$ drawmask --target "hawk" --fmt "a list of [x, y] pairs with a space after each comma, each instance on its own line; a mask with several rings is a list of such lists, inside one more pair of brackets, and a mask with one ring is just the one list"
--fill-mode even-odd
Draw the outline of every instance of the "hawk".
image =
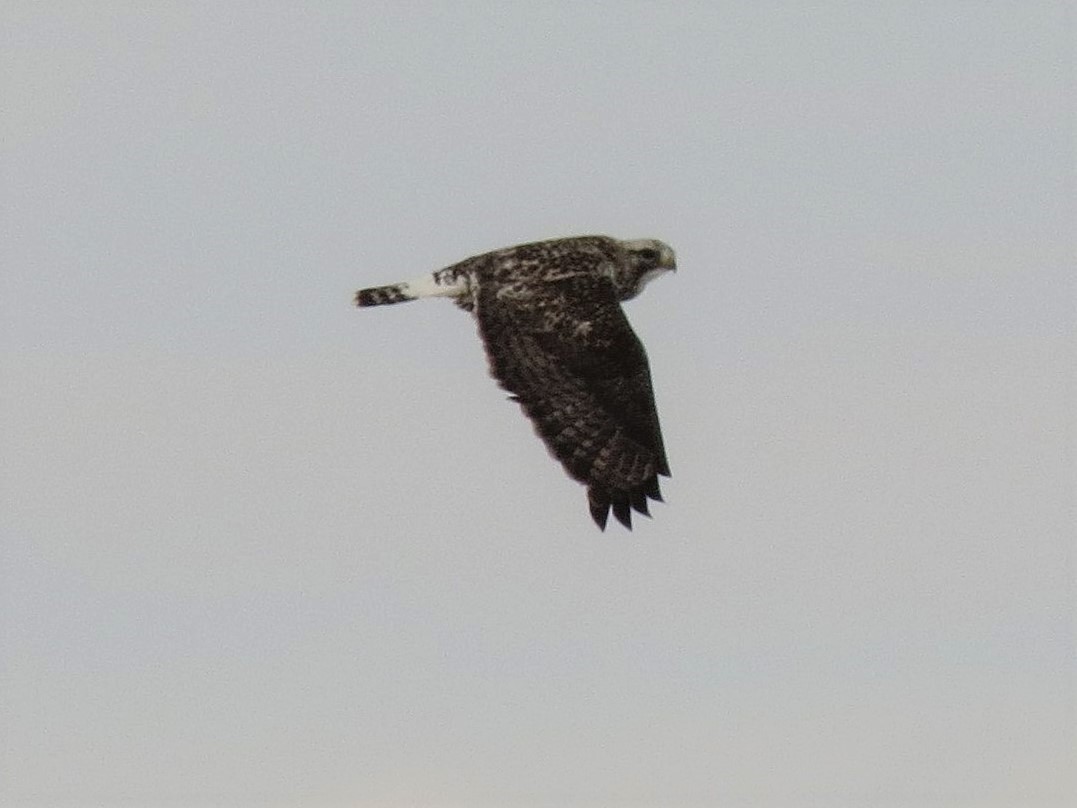
[[587, 486], [590, 513], [601, 530], [605, 529], [611, 507], [616, 519], [630, 530], [632, 510], [649, 516], [648, 499], [661, 501], [658, 476], [670, 476], [655, 405], [646, 353], [619, 304], [636, 296], [651, 279], [676, 268], [674, 251], [658, 239], [620, 240], [603, 236], [582, 236], [524, 244], [475, 256], [411, 281], [357, 291], [354, 302], [362, 308], [429, 297], [448, 297], [475, 317], [493, 376], [521, 407], [552, 454], [571, 477]]

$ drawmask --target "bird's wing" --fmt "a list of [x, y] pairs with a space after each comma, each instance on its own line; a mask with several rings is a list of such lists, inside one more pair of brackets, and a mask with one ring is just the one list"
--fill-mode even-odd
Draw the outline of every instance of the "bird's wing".
[[582, 274], [540, 284], [483, 284], [479, 290], [476, 314], [493, 375], [524, 409], [545, 444], [573, 478], [587, 485], [591, 514], [604, 530], [611, 507], [618, 521], [631, 529], [631, 509], [648, 515], [647, 498], [661, 500], [657, 475], [669, 476], [645, 350], [629, 324], [607, 279]]

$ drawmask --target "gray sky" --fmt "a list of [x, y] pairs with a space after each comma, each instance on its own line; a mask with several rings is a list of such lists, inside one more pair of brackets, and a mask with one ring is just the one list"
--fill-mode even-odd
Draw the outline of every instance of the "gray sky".
[[[1062, 806], [1077, 798], [1075, 778], [1073, 313], [1074, 13], [1067, 3], [316, 3], [84, 4], [7, 2], [0, 8], [2, 348], [0, 550], [0, 805], [91, 805], [474, 806]], [[680, 268], [627, 307], [649, 352], [673, 475], [652, 521], [596, 532], [580, 486], [568, 480], [491, 379], [471, 320], [444, 300], [358, 312], [349, 305], [355, 287], [401, 280], [508, 243], [581, 233], [663, 238], [677, 249]]]

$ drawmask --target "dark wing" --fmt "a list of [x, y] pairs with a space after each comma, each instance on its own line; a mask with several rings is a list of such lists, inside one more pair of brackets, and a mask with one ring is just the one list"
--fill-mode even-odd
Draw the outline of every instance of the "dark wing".
[[648, 515], [648, 498], [661, 500], [657, 475], [670, 476], [659, 425], [645, 350], [628, 323], [608, 278], [579, 275], [540, 284], [481, 284], [478, 295], [477, 317], [493, 375], [524, 409], [543, 441], [571, 477], [587, 485], [591, 515], [604, 530], [610, 508], [621, 523], [631, 529], [631, 509]]

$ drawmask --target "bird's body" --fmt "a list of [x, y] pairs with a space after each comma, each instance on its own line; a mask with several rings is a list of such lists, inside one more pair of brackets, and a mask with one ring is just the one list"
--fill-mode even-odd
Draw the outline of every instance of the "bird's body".
[[585, 236], [524, 244], [476, 256], [409, 282], [360, 290], [355, 297], [358, 306], [380, 305], [434, 296], [448, 297], [476, 317], [493, 375], [522, 407], [543, 440], [571, 477], [587, 485], [590, 510], [597, 524], [604, 529], [611, 507], [618, 520], [630, 529], [632, 509], [648, 515], [647, 498], [661, 500], [657, 476], [670, 476], [653, 397], [646, 354], [619, 305], [637, 295], [650, 279], [676, 267], [672, 249], [657, 240], [622, 241], [602, 236]]

